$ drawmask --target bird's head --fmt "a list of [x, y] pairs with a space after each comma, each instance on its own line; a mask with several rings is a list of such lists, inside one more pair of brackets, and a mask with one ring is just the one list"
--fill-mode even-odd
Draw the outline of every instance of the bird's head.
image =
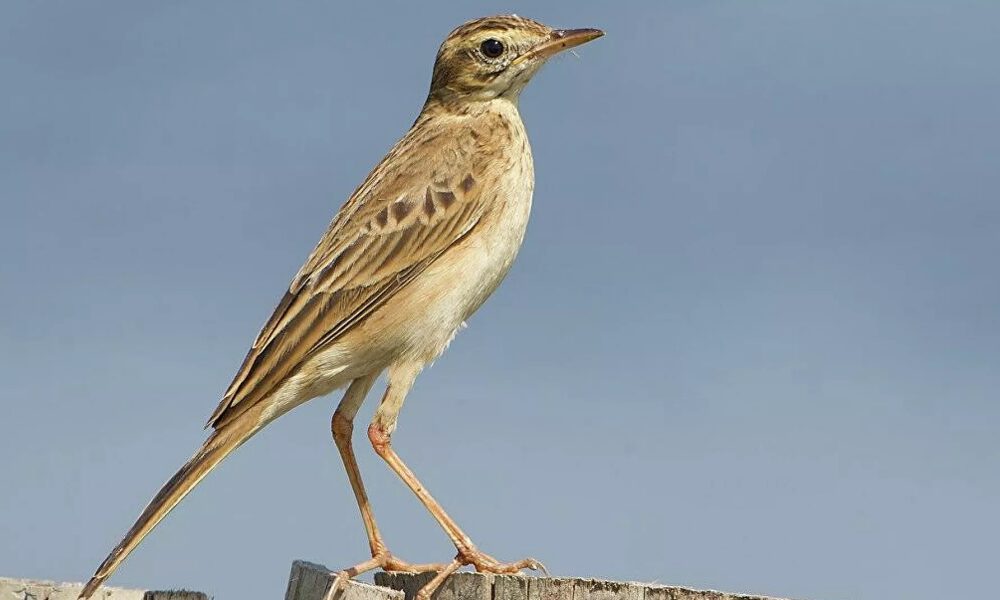
[[506, 97], [516, 100], [519, 93], [546, 60], [557, 53], [592, 40], [604, 34], [599, 29], [578, 29], [562, 30], [554, 29], [536, 21], [514, 15], [501, 15], [477, 19], [463, 24], [450, 33], [439, 49], [434, 68], [430, 93], [430, 97], [443, 101], [466, 101], [489, 100], [499, 97]]

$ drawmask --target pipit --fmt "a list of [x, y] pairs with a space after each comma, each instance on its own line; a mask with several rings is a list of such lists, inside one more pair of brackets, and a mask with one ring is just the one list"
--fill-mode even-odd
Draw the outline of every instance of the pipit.
[[[480, 551], [426, 490], [389, 444], [402, 403], [420, 371], [442, 353], [461, 326], [498, 286], [509, 270], [523, 239], [531, 205], [534, 183], [532, 154], [518, 108], [518, 95], [546, 60], [559, 52], [604, 35], [597, 29], [557, 30], [530, 19], [509, 15], [472, 20], [451, 32], [437, 52], [429, 94], [416, 121], [341, 208], [258, 335], [236, 375], [207, 424], [213, 430], [198, 452], [163, 486], [82, 591], [81, 598], [88, 598], [183, 497], [231, 452], [272, 421], [307, 400], [348, 387], [331, 420], [332, 435], [346, 469], [368, 537], [371, 558], [339, 573], [338, 582], [375, 568], [416, 572], [435, 570], [439, 574], [424, 592], [425, 596], [450, 573], [467, 564], [482, 572], [509, 573], [541, 565], [531, 558], [505, 564]], [[454, 543], [458, 555], [448, 564], [409, 564], [390, 553], [377, 526], [352, 449], [353, 419], [380, 373], [387, 372], [388, 385], [367, 432], [374, 450], [418, 497]]]

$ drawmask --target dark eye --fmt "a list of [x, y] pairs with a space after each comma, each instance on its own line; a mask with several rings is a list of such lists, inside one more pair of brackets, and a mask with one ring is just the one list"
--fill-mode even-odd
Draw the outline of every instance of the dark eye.
[[504, 47], [503, 43], [496, 39], [491, 38], [482, 42], [480, 49], [485, 56], [491, 58], [498, 58], [504, 51]]

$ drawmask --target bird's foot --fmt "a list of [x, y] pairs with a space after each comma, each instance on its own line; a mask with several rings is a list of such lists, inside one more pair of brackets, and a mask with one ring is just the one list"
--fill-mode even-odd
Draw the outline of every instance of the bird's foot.
[[477, 572], [499, 574], [515, 574], [524, 569], [530, 569], [543, 572], [548, 577], [548, 572], [542, 563], [532, 558], [526, 558], [519, 561], [508, 563], [502, 563], [491, 556], [473, 547], [458, 547], [458, 553], [453, 561], [437, 572], [436, 576], [419, 590], [416, 596], [416, 600], [430, 600], [432, 595], [449, 576], [464, 565], [472, 565]]
[[542, 563], [532, 558], [526, 558], [516, 562], [503, 563], [474, 547], [461, 547], [452, 562], [447, 564], [435, 563], [415, 564], [400, 559], [384, 548], [376, 552], [372, 558], [356, 565], [338, 572], [334, 581], [325, 595], [324, 600], [337, 600], [347, 581], [363, 573], [380, 568], [385, 571], [416, 573], [432, 572], [436, 573], [435, 577], [418, 591], [416, 598], [420, 600], [429, 600], [434, 591], [453, 573], [463, 566], [470, 565], [478, 572], [497, 574], [515, 574], [525, 569], [540, 571], [548, 576], [548, 572]]
[[410, 563], [399, 558], [386, 551], [384, 561], [376, 565], [385, 571], [396, 572], [419, 573], [443, 570], [447, 565], [444, 563]]
[[377, 569], [381, 569], [385, 571], [392, 571], [413, 573], [432, 572], [441, 572], [447, 569], [448, 564], [438, 563], [415, 564], [402, 560], [384, 548], [375, 553], [372, 558], [351, 567], [338, 572], [334, 581], [325, 595], [323, 600], [334, 600], [339, 597], [339, 593], [349, 580], [363, 573]]
[[492, 573], [509, 575], [521, 572], [522, 569], [529, 569], [543, 572], [547, 577], [549, 573], [543, 564], [532, 558], [526, 558], [515, 562], [503, 563], [474, 547], [469, 548], [459, 548], [454, 560], [443, 568], [417, 592], [416, 600], [429, 600], [434, 593], [450, 575], [465, 565], [470, 565], [481, 573]]
[[459, 548], [456, 560], [465, 565], [471, 565], [477, 572], [499, 574], [515, 574], [525, 569], [543, 572], [547, 577], [548, 571], [540, 561], [529, 557], [515, 562], [503, 563], [474, 547], [470, 548]]

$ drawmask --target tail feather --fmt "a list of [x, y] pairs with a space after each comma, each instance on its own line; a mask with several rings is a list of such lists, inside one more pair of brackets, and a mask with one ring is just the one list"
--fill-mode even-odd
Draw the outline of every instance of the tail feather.
[[83, 589], [79, 597], [82, 600], [89, 598], [118, 567], [151, 530], [214, 468], [227, 456], [257, 431], [258, 427], [249, 428], [241, 424], [246, 419], [238, 419], [220, 430], [213, 432], [194, 456], [178, 470], [172, 478], [166, 482], [141, 514], [122, 540], [107, 557]]

